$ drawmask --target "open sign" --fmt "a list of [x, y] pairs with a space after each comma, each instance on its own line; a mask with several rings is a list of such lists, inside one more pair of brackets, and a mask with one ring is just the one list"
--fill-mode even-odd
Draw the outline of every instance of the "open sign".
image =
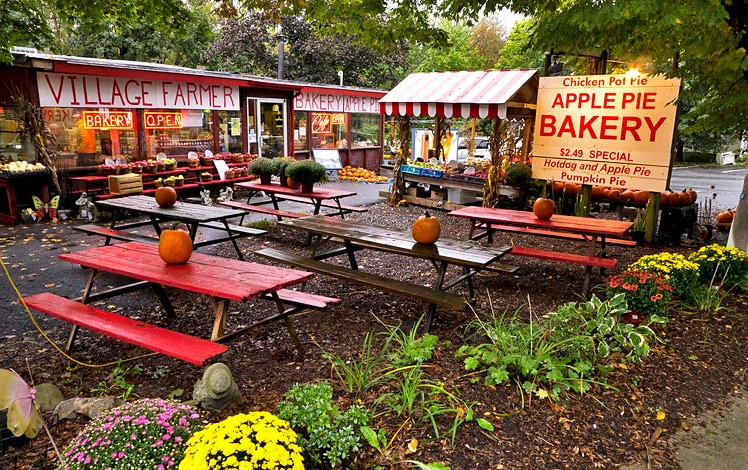
[[183, 127], [182, 112], [144, 112], [144, 125], [146, 129], [174, 129]]

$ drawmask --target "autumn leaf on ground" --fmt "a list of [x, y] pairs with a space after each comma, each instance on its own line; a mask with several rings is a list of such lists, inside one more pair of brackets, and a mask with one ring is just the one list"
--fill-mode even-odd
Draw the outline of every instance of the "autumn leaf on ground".
[[656, 419], [660, 421], [665, 419], [666, 415], [664, 411], [660, 410], [658, 410], [656, 414]]

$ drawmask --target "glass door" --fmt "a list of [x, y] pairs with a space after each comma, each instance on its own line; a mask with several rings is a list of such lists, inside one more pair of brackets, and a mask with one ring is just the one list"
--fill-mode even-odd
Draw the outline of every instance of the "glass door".
[[286, 156], [288, 151], [285, 136], [285, 126], [287, 115], [286, 102], [280, 99], [248, 98], [248, 133], [248, 140], [251, 153], [270, 158]]

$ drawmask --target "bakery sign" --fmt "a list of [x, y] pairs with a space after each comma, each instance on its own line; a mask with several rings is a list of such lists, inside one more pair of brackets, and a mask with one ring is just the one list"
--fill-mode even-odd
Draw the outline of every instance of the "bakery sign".
[[80, 114], [83, 121], [83, 127], [86, 129], [133, 129], [133, 121], [132, 112], [118, 111], [84, 111]]
[[676, 116], [676, 100], [679, 94], [680, 79], [667, 79], [663, 76], [631, 75], [540, 77], [533, 145], [533, 177], [548, 180], [647, 190], [661, 192], [666, 188]]

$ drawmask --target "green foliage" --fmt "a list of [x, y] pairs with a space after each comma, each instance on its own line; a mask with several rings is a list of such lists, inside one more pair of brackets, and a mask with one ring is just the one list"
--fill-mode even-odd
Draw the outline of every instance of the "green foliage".
[[327, 170], [323, 165], [311, 159], [301, 160], [290, 163], [286, 169], [286, 173], [287, 177], [300, 184], [309, 184], [327, 181]]
[[420, 336], [418, 334], [418, 329], [423, 319], [422, 316], [419, 320], [408, 333], [404, 332], [400, 327], [386, 326], [389, 332], [387, 343], [397, 345], [397, 350], [393, 347], [389, 353], [389, 359], [392, 366], [396, 368], [422, 364], [431, 359], [434, 350], [438, 342], [438, 337], [427, 332]]
[[120, 360], [107, 378], [107, 380], [99, 382], [98, 386], [92, 389], [91, 392], [97, 393], [101, 396], [110, 395], [117, 392], [117, 397], [125, 401], [132, 395], [135, 385], [128, 382], [128, 377], [142, 373], [139, 366], [135, 365], [131, 367], [125, 367]]
[[278, 416], [289, 422], [298, 435], [298, 442], [304, 452], [306, 469], [323, 469], [345, 467], [348, 462], [361, 448], [362, 443], [360, 428], [369, 424], [372, 418], [370, 412], [362, 406], [352, 404], [347, 411], [342, 412], [332, 399], [332, 388], [328, 382], [298, 384], [286, 393], [284, 400], [278, 406]]
[[254, 175], [258, 176], [265, 175], [273, 175], [273, 164], [271, 159], [264, 157], [258, 157], [252, 161], [248, 167], [249, 172]]
[[492, 315], [486, 320], [475, 320], [469, 325], [468, 331], [485, 340], [474, 344], [467, 344], [458, 349], [457, 356], [464, 357], [465, 369], [485, 371], [485, 384], [495, 385], [514, 380], [522, 383], [526, 392], [547, 391], [551, 398], [558, 399], [562, 393], [570, 391], [586, 393], [594, 382], [605, 386], [604, 375], [608, 369], [604, 361], [611, 352], [619, 351], [631, 360], [637, 362], [649, 353], [649, 342], [660, 340], [649, 325], [653, 323], [665, 323], [663, 318], [652, 316], [647, 324], [636, 326], [623, 323], [620, 317], [628, 311], [624, 295], [618, 295], [604, 302], [593, 295], [590, 301], [579, 303], [568, 303], [534, 322], [528, 323], [519, 321], [514, 314]]
[[522, 163], [511, 163], [507, 168], [505, 174], [505, 180], [510, 184], [515, 184], [520, 185], [527, 184], [530, 182], [532, 174], [532, 170], [530, 166], [526, 164]]
[[702, 247], [688, 257], [688, 260], [697, 264], [701, 283], [708, 285], [719, 284], [729, 289], [736, 287], [743, 290], [748, 288], [748, 254], [739, 248], [722, 246], [717, 244], [711, 244]]
[[272, 174], [277, 176], [281, 176], [281, 175], [285, 176], [286, 169], [289, 164], [295, 161], [292, 157], [278, 157], [272, 159]]
[[688, 313], [699, 314], [716, 314], [727, 309], [722, 303], [728, 295], [729, 291], [720, 289], [718, 285], [698, 285], [689, 290], [682, 303], [683, 310]]
[[365, 336], [360, 357], [356, 358], [350, 357], [343, 358], [325, 351], [322, 355], [331, 362], [333, 371], [342, 382], [346, 384], [348, 392], [352, 392], [361, 395], [377, 384], [386, 370], [385, 358], [389, 350], [389, 342], [393, 339], [391, 335], [387, 337], [383, 345], [379, 346], [374, 344], [375, 334], [369, 331]]
[[533, 23], [529, 18], [516, 23], [509, 35], [505, 46], [502, 48], [499, 61], [495, 64], [495, 68], [500, 69], [511, 69], [528, 68], [542, 70], [546, 53], [533, 48], [531, 43], [530, 32]]
[[453, 71], [466, 70], [479, 70], [484, 68], [483, 59], [470, 45], [471, 31], [469, 27], [448, 21], [443, 21], [440, 26], [448, 35], [448, 41], [437, 45], [418, 46], [412, 47], [409, 53], [409, 58], [413, 72]]

